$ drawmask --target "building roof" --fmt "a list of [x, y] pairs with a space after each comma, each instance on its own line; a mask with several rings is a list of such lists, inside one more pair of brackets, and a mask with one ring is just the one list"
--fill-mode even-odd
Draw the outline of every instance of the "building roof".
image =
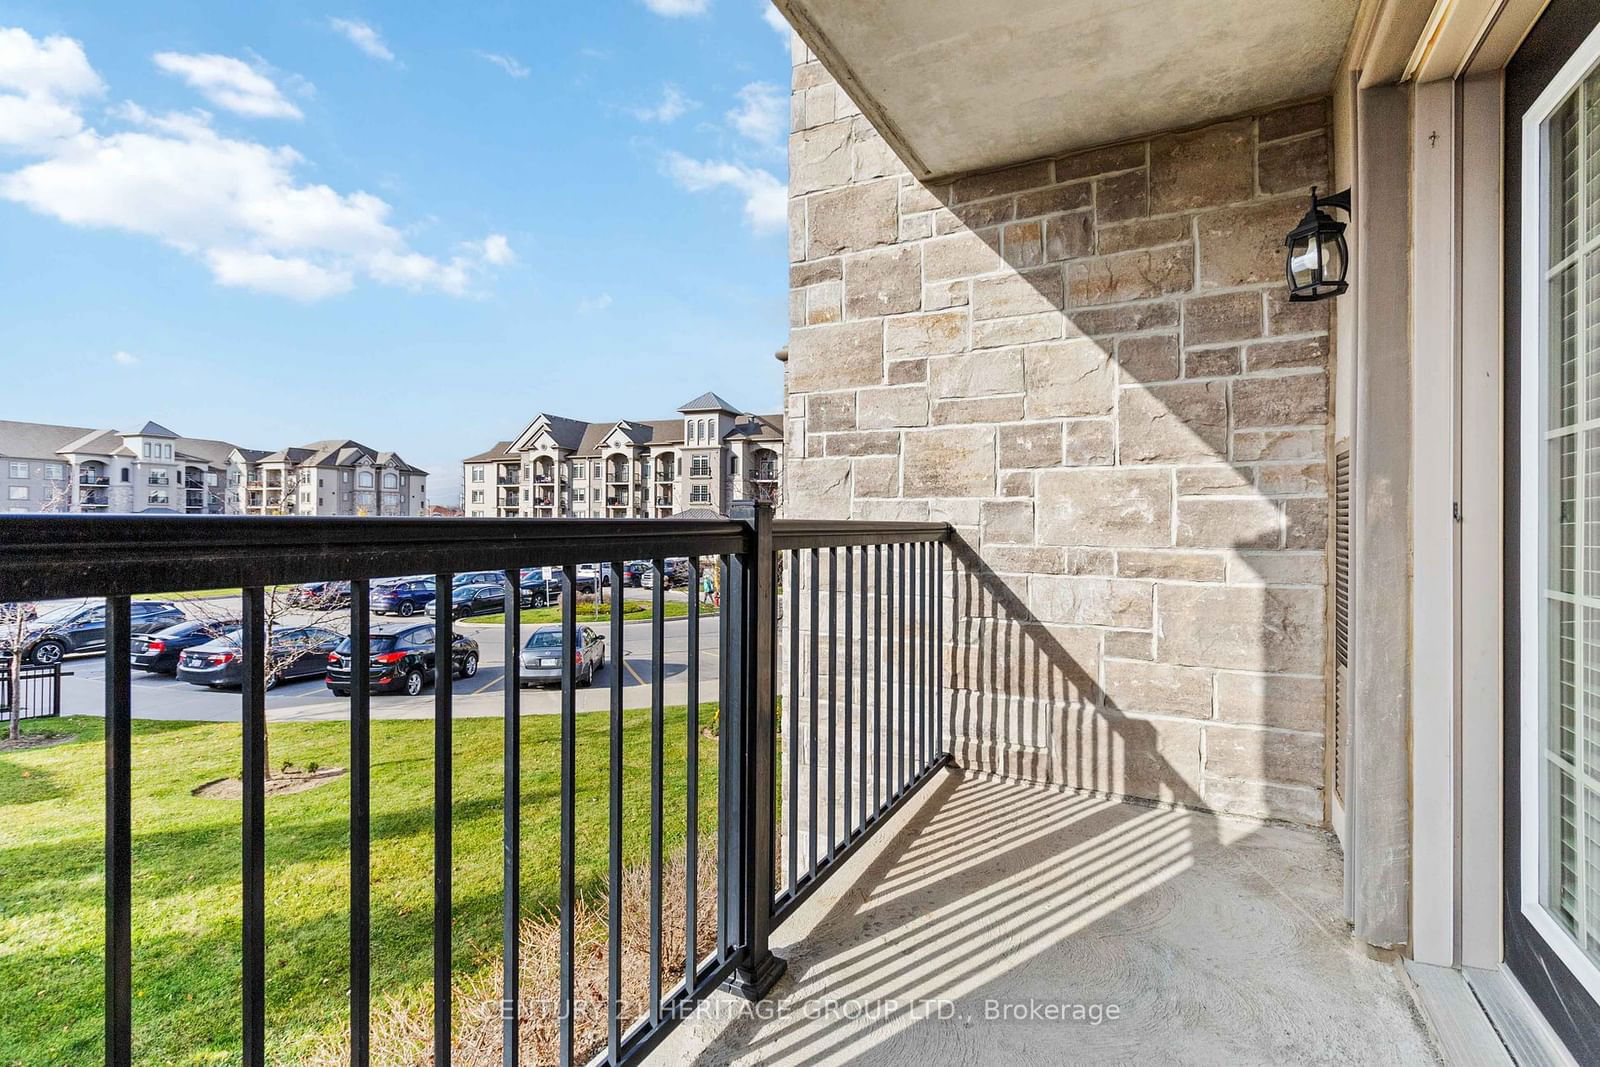
[[173, 439], [177, 439], [180, 435], [153, 421], [147, 421], [140, 429], [128, 432], [123, 436], [159, 437]]
[[97, 432], [87, 428], [0, 420], [0, 456], [26, 458], [53, 459], [66, 444]]
[[309, 443], [303, 446], [294, 446], [264, 455], [245, 457], [252, 462], [317, 467], [345, 467], [368, 463], [380, 466], [392, 466], [404, 473], [424, 475], [428, 473], [403, 460], [397, 453], [390, 451], [377, 451], [356, 441], [347, 439], [331, 439]]
[[681, 406], [678, 410], [683, 413], [692, 413], [709, 411], [739, 413], [739, 409], [714, 392], [708, 391]]
[[[481, 463], [519, 459], [518, 442], [530, 438], [536, 426], [548, 433], [560, 450], [580, 459], [602, 458], [605, 454], [604, 441], [619, 429], [634, 448], [679, 446], [685, 443], [683, 418], [651, 419], [631, 419], [603, 422], [587, 422], [544, 413], [536, 414], [514, 440], [498, 442], [492, 449], [464, 459], [463, 463]], [[724, 440], [782, 441], [783, 416], [779, 414], [760, 415], [743, 413], [713, 392], [707, 392], [679, 409], [683, 413], [710, 411], [735, 415], [733, 425], [724, 436]]]
[[511, 450], [512, 441], [500, 441], [487, 451], [466, 458], [463, 462], [487, 462], [514, 456]]
[[144, 429], [127, 433], [111, 430], [82, 430], [78, 428], [53, 427], [39, 427], [43, 429], [74, 430], [74, 435], [51, 451], [58, 455], [90, 455], [138, 458], [136, 453], [125, 443], [125, 438], [132, 436], [160, 437], [174, 441], [174, 462], [202, 463], [219, 468], [225, 467], [228, 455], [236, 447], [227, 442], [210, 439], [193, 439], [180, 436], [150, 421]]

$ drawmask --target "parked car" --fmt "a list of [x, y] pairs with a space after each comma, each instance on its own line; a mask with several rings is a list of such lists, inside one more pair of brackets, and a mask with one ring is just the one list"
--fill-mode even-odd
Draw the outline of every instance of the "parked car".
[[[435, 626], [405, 623], [376, 625], [370, 632], [369, 673], [371, 692], [401, 692], [414, 696], [421, 692], [426, 682], [435, 680]], [[326, 685], [337, 695], [348, 695], [350, 691], [353, 644], [347, 636], [327, 658]], [[478, 672], [479, 647], [476, 641], [459, 633], [452, 633], [452, 675], [458, 677], [472, 677]]]
[[[25, 627], [22, 640], [24, 659], [31, 664], [46, 666], [57, 664], [67, 655], [104, 650], [106, 638], [106, 608], [101, 601], [44, 611]], [[130, 605], [131, 634], [140, 634], [161, 630], [187, 618], [177, 605], [165, 601], [135, 600]]]
[[316, 610], [328, 610], [348, 607], [351, 602], [351, 586], [349, 581], [307, 582], [291, 589], [285, 596], [286, 603], [292, 607]]
[[543, 607], [557, 602], [560, 597], [560, 582], [546, 577], [541, 568], [523, 570], [520, 584], [525, 595], [524, 606]]
[[[468, 616], [503, 613], [505, 605], [505, 594], [502, 585], [482, 584], [456, 586], [452, 593], [452, 617], [457, 619]], [[523, 589], [521, 598], [531, 598], [531, 594]]]
[[393, 614], [408, 618], [429, 608], [436, 599], [435, 583], [431, 580], [399, 582], [383, 586], [371, 593], [370, 602], [373, 613], [380, 615]]
[[[479, 571], [457, 575], [453, 580], [453, 588], [458, 589], [471, 586], [490, 585], [502, 590], [506, 587], [508, 580], [504, 571]], [[524, 608], [534, 606], [532, 592], [527, 586], [522, 585], [519, 605]]]
[[[624, 587], [637, 588], [641, 586], [641, 579], [643, 572], [650, 567], [649, 561], [640, 560], [625, 562], [622, 567], [622, 583]], [[602, 585], [609, 587], [612, 583], [612, 566], [609, 562], [600, 565]]]
[[[560, 624], [551, 624], [537, 627], [529, 636], [520, 655], [520, 684], [525, 687], [541, 683], [560, 683], [562, 668], [562, 638]], [[577, 646], [574, 652], [575, 679], [578, 685], [585, 686], [592, 684], [597, 671], [604, 667], [606, 660], [605, 638], [593, 628], [581, 625], [576, 628]]]
[[[664, 589], [670, 589], [686, 585], [692, 578], [692, 572], [686, 559], [673, 559], [665, 561], [665, 576]], [[653, 565], [647, 563], [641, 575], [641, 585], [646, 588], [653, 588], [656, 580], [656, 570]]]
[[[339, 645], [341, 635], [327, 628], [308, 626], [275, 629], [269, 637], [269, 661], [279, 664], [264, 680], [269, 691], [283, 681], [325, 675], [328, 654]], [[207, 687], [240, 686], [243, 681], [243, 657], [238, 631], [187, 650], [180, 655], [176, 678], [194, 685]]]
[[184, 651], [212, 641], [236, 631], [240, 623], [235, 618], [217, 620], [185, 621], [148, 634], [137, 634], [132, 637], [130, 651], [130, 664], [134, 668], [153, 673], [176, 674], [181, 655]]

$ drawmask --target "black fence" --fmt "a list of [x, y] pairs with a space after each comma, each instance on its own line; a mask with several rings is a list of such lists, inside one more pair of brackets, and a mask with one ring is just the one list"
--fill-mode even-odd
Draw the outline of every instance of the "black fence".
[[0, 721], [9, 721], [14, 713], [21, 719], [56, 717], [61, 714], [61, 686], [62, 670], [60, 664], [46, 666], [24, 665], [16, 680], [12, 680], [10, 662], [0, 662]]
[[[249, 1067], [266, 1063], [265, 799], [267, 626], [264, 586], [322, 580], [351, 581], [350, 1063], [370, 1060], [370, 582], [387, 575], [433, 573], [442, 592], [459, 572], [494, 569], [507, 572], [504, 624], [503, 1063], [519, 1063], [520, 705], [523, 640], [517, 600], [522, 568], [557, 566], [561, 591], [559, 988], [542, 994], [559, 1006], [559, 1062], [574, 1061], [574, 983], [577, 564], [646, 559], [661, 573], [668, 559], [687, 558], [695, 590], [706, 569], [716, 569], [721, 591], [715, 943], [697, 944], [697, 880], [700, 597], [688, 596], [685, 953], [682, 981], [663, 990], [664, 588], [654, 583], [651, 640], [649, 1004], [634, 1021], [622, 1018], [623, 671], [613, 669], [610, 696], [608, 999], [605, 1042], [592, 1062], [622, 1065], [639, 1061], [709, 992], [724, 985], [753, 999], [765, 996], [784, 969], [768, 947], [771, 932], [945, 762], [942, 698], [943, 573], [950, 528], [942, 523], [775, 521], [768, 503], [744, 503], [726, 520], [471, 520], [109, 516], [0, 518], [0, 601], [105, 596], [107, 604], [106, 707], [106, 1063], [128, 1065], [132, 1049], [130, 596], [147, 590], [242, 588], [243, 725], [242, 1060]], [[444, 1066], [451, 1058], [452, 683], [449, 670], [440, 670], [435, 685], [433, 1063]], [[616, 596], [609, 617], [610, 648], [620, 657], [625, 608]], [[439, 640], [452, 632], [448, 595], [433, 605]]]

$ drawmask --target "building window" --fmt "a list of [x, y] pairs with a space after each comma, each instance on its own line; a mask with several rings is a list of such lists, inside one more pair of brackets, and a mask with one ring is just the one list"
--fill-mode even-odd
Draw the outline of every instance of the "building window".
[[597, 460], [592, 463], [592, 478], [596, 480], [600, 479], [602, 475], [601, 462]]
[[481, 466], [475, 466], [471, 468], [471, 481], [475, 483], [480, 483], [484, 481], [484, 468]]
[[711, 500], [710, 487], [705, 484], [696, 484], [691, 489], [690, 500], [692, 504], [709, 504]]
[[14, 461], [9, 463], [9, 477], [17, 479], [23, 479], [29, 477], [29, 464], [23, 460], [22, 462]]
[[692, 458], [691, 471], [691, 477], [700, 478], [709, 478], [711, 474], [710, 458], [707, 456], [696, 456]]
[[143, 457], [148, 459], [152, 457], [152, 448], [150, 442], [143, 442], [142, 451]]
[[148, 484], [155, 486], [165, 486], [170, 484], [169, 472], [162, 470], [152, 470], [148, 476]]
[[484, 490], [472, 490], [470, 500], [471, 503], [484, 503]]
[[49, 463], [45, 465], [46, 477], [52, 480], [59, 480], [65, 478], [65, 470], [62, 464], [56, 463]]
[[351, 472], [347, 470], [342, 472], [342, 481], [347, 485], [351, 479]]
[[736, 455], [730, 455], [729, 460], [729, 472], [730, 476], [736, 476], [738, 472], [738, 459]]
[[383, 477], [383, 487], [386, 489], [398, 489], [398, 480], [396, 475], [391, 472], [386, 472]]
[[574, 491], [576, 501], [581, 502], [586, 502], [586, 490], [582, 488], [579, 488]]
[[8, 490], [8, 496], [10, 500], [28, 500], [30, 497], [30, 490], [28, 486], [10, 486]]
[[371, 489], [374, 485], [374, 481], [373, 472], [364, 470], [359, 472], [357, 484], [360, 489]]
[[120, 470], [120, 481], [124, 483], [129, 483], [131, 479], [130, 474], [131, 474], [130, 469], [125, 467]]
[[219, 483], [219, 477], [218, 472], [211, 471], [206, 473], [206, 484], [211, 487], [216, 487]]
[[148, 503], [152, 505], [169, 505], [169, 493], [164, 489], [151, 489], [148, 495]]

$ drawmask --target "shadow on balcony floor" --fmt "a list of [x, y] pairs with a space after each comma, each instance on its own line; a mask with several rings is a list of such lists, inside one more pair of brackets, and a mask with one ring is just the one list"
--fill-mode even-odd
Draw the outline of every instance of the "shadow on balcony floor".
[[1397, 968], [1359, 952], [1340, 917], [1338, 854], [1325, 836], [1310, 831], [1125, 802], [949, 771], [929, 786], [774, 935], [774, 948], [790, 965], [769, 1001], [754, 1008], [720, 994], [670, 1037], [653, 1063], [872, 1064], [1432, 1064], [1440, 1062]]

